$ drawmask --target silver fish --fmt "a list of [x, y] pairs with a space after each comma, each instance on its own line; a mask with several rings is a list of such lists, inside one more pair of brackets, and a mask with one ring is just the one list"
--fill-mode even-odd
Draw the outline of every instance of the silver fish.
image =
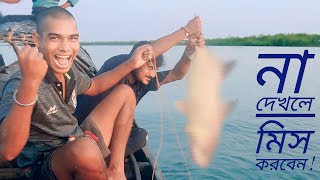
[[224, 68], [224, 64], [222, 63], [204, 47], [196, 47], [196, 48], [193, 54], [189, 56], [192, 62], [187, 82], [187, 99], [184, 101], [177, 102], [176, 107], [179, 111], [186, 115], [187, 119], [187, 123], [185, 127], [185, 131], [188, 137], [191, 156], [196, 164], [201, 167], [207, 167], [211, 161], [213, 153], [217, 146], [223, 121], [232, 107], [233, 105], [222, 102], [221, 91], [222, 81], [227, 70]]

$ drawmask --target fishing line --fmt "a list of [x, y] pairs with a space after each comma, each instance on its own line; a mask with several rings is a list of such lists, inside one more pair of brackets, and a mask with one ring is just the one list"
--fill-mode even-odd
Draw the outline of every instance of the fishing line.
[[[178, 88], [183, 88], [183, 86], [179, 84], [178, 81], [171, 81], [171, 83], [174, 82], [176, 87], [175, 88], [179, 89]], [[165, 75], [163, 72], [157, 72], [161, 74], [167, 78], [167, 75]], [[169, 80], [171, 80], [169, 79]], [[177, 88], [177, 87], [179, 87]], [[174, 87], [174, 86], [173, 86]]]
[[189, 164], [187, 162], [186, 156], [184, 151], [183, 150], [181, 141], [179, 136], [177, 132], [176, 125], [173, 115], [171, 113], [169, 106], [167, 106], [167, 110], [169, 115], [169, 121], [172, 126], [173, 133], [175, 134], [176, 142], [177, 143], [179, 152], [183, 160], [185, 167], [187, 170], [188, 175], [190, 180], [192, 180], [192, 177], [191, 172], [189, 168]]
[[160, 90], [161, 92], [160, 88], [158, 91], [159, 91], [159, 102], [160, 118], [160, 138], [159, 142], [160, 140], [158, 151], [155, 159], [154, 168], [153, 166], [152, 180], [154, 179], [155, 169], [157, 165], [158, 158], [159, 158], [162, 147], [163, 137], [163, 115], [162, 106], [162, 102], [160, 96], [161, 98], [161, 94]]
[[[163, 140], [163, 121], [164, 123], [163, 116], [163, 111], [162, 107], [163, 105], [162, 98], [163, 100], [162, 92], [159, 88], [158, 92], [159, 91], [158, 95], [159, 101], [160, 122], [160, 141], [158, 151], [155, 159], [154, 168], [153, 166], [152, 180], [154, 179], [155, 168], [156, 168], [159, 156], [162, 148]], [[189, 166], [187, 162], [186, 156], [182, 148], [180, 137], [178, 135], [176, 128], [175, 121], [172, 119], [174, 119], [172, 115], [169, 115], [170, 122], [171, 121], [173, 121], [169, 124], [173, 125], [173, 133], [174, 131], [176, 141], [178, 145], [179, 152], [182, 157], [184, 165], [186, 169], [190, 180], [192, 180], [192, 177], [191, 172], [189, 168]], [[171, 114], [170, 108], [168, 106], [167, 108], [168, 114]]]
[[[162, 93], [158, 79], [157, 72], [156, 73], [156, 77], [158, 89], [159, 106], [160, 118], [160, 141], [158, 150], [155, 161], [153, 169], [152, 178], [152, 180], [154, 179], [154, 176], [155, 170], [162, 147], [163, 139], [163, 121], [164, 123], [163, 116], [162, 106], [163, 104], [162, 100], [163, 98]], [[171, 124], [173, 124], [173, 132], [175, 135], [176, 143], [177, 141], [180, 156], [182, 156], [183, 162], [188, 174], [190, 180], [191, 179], [192, 180], [192, 176], [190, 171], [189, 166], [187, 162], [186, 156], [182, 148], [180, 137], [178, 136], [175, 123], [173, 119], [173, 118], [172, 114], [169, 118], [172, 122]], [[182, 85], [181, 85], [176, 82], [175, 81], [175, 86], [177, 86], [182, 89], [183, 88]], [[150, 61], [152, 65], [156, 67], [156, 61], [154, 61], [154, 63], [151, 61]], [[167, 78], [167, 76], [162, 72], [160, 72], [161, 74]], [[167, 110], [168, 110], [169, 114], [171, 113], [169, 106]], [[173, 82], [172, 79], [169, 81]], [[153, 59], [155, 59], [154, 56]]]
[[[159, 98], [159, 102], [160, 118], [160, 137], [159, 141], [160, 141], [158, 150], [155, 160], [153, 168], [152, 176], [152, 180], [154, 179], [155, 171], [156, 166], [157, 168], [157, 162], [160, 155], [161, 149], [162, 149], [163, 135], [163, 115], [162, 106], [162, 102], [160, 97], [162, 97], [161, 94], [160, 85], [158, 80], [157, 73], [155, 73], [157, 83]], [[150, 59], [151, 64], [155, 67], [156, 67], [156, 63], [155, 56], [153, 53], [153, 57], [152, 57], [154, 61], [154, 64]]]

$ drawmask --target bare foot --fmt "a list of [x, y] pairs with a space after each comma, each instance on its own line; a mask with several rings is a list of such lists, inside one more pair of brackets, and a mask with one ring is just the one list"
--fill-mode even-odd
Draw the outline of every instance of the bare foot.
[[108, 180], [126, 180], [126, 177], [124, 171], [122, 170], [118, 171], [120, 170], [116, 170], [109, 168], [106, 171], [106, 175]]

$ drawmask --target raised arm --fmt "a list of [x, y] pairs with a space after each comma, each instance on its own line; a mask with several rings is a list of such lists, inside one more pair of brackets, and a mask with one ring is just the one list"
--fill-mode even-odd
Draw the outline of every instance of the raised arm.
[[107, 90], [112, 87], [118, 82], [126, 75], [133, 70], [143, 65], [144, 64], [153, 57], [153, 50], [151, 46], [149, 45], [144, 45], [137, 48], [132, 55], [129, 60], [123, 63], [114, 69], [110, 71], [108, 71], [97, 76], [92, 79], [92, 83], [90, 87], [84, 94], [87, 95], [96, 95], [101, 93]]
[[71, 6], [72, 7], [74, 7], [75, 4], [78, 3], [79, 0], [69, 0], [67, 1], [63, 4], [59, 6], [65, 9]]
[[15, 99], [8, 114], [7, 114], [0, 127], [0, 153], [6, 160], [10, 161], [14, 159], [21, 151], [25, 145], [29, 136], [29, 133], [31, 121], [31, 116], [35, 105], [35, 101], [37, 98], [38, 89], [47, 71], [47, 63], [43, 60], [43, 56], [39, 52], [37, 48], [32, 48], [29, 46], [27, 46], [21, 50], [18, 57], [19, 67], [20, 65], [22, 79], [17, 87], [17, 92], [13, 94], [12, 90], [7, 90], [6, 96], [1, 100], [0, 107], [7, 105]]
[[191, 36], [194, 35], [200, 34], [202, 31], [202, 27], [201, 18], [199, 17], [198, 17], [191, 19], [187, 24], [187, 25], [172, 33], [166, 36], [160, 38], [151, 43], [152, 47], [153, 47], [154, 51], [156, 57], [163, 53], [167, 51], [174, 46], [186, 38], [188, 38], [187, 35]]
[[188, 54], [189, 54], [193, 53], [195, 46], [204, 47], [205, 45], [205, 40], [203, 35], [201, 33], [197, 38], [196, 36], [190, 37], [190, 38], [187, 46], [181, 58], [175, 66], [168, 74], [164, 80], [160, 82], [160, 86], [161, 85], [172, 82], [177, 80], [181, 80], [186, 74], [190, 67], [191, 63], [190, 58], [189, 60]]

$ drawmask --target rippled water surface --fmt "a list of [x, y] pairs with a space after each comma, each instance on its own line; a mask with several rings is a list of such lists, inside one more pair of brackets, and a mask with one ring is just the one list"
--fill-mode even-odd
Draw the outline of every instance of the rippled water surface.
[[[174, 102], [181, 99], [185, 98], [185, 80], [176, 82], [163, 86], [160, 91], [150, 93], [140, 102], [135, 116], [139, 125], [147, 129], [150, 135], [148, 145], [156, 156], [162, 138], [162, 146], [159, 158], [159, 166], [167, 179], [189, 179], [189, 172], [193, 179], [318, 179], [320, 170], [319, 147], [320, 137], [317, 130], [320, 128], [319, 115], [320, 73], [319, 49], [315, 48], [259, 47], [209, 47], [210, 51], [214, 52], [224, 61], [236, 60], [238, 64], [224, 81], [223, 94], [226, 100], [238, 99], [237, 107], [230, 115], [224, 125], [219, 146], [208, 169], [200, 169], [193, 164], [188, 153], [188, 146], [186, 137], [183, 129], [186, 121], [185, 117], [174, 109]], [[315, 134], [311, 135], [307, 153], [303, 154], [301, 148], [291, 149], [285, 146], [281, 155], [275, 151], [271, 152], [262, 147], [261, 153], [255, 154], [259, 137], [258, 131], [260, 127], [269, 118], [256, 118], [256, 104], [262, 97], [273, 96], [286, 97], [290, 96], [315, 97], [311, 111], [316, 114], [316, 118], [274, 118], [284, 125], [286, 130], [315, 130]], [[276, 92], [279, 82], [275, 75], [266, 75], [267, 83], [262, 87], [256, 82], [256, 76], [259, 70], [267, 65], [282, 68], [284, 60], [262, 61], [257, 58], [259, 53], [289, 53], [302, 54], [306, 48], [311, 53], [316, 54], [315, 59], [308, 62], [299, 94], [294, 96], [293, 92], [300, 65], [299, 60], [293, 60], [289, 69], [283, 94], [277, 96]], [[260, 170], [256, 165], [256, 158], [308, 158], [305, 170], [300, 169], [280, 171]], [[86, 48], [99, 68], [106, 59], [117, 54], [130, 52], [131, 46], [87, 46]], [[177, 46], [165, 54], [166, 65], [162, 69], [171, 69], [179, 59], [183, 51], [183, 46]], [[6, 60], [14, 58], [9, 47], [0, 45], [0, 50]], [[315, 155], [315, 160], [312, 165], [312, 159]]]

